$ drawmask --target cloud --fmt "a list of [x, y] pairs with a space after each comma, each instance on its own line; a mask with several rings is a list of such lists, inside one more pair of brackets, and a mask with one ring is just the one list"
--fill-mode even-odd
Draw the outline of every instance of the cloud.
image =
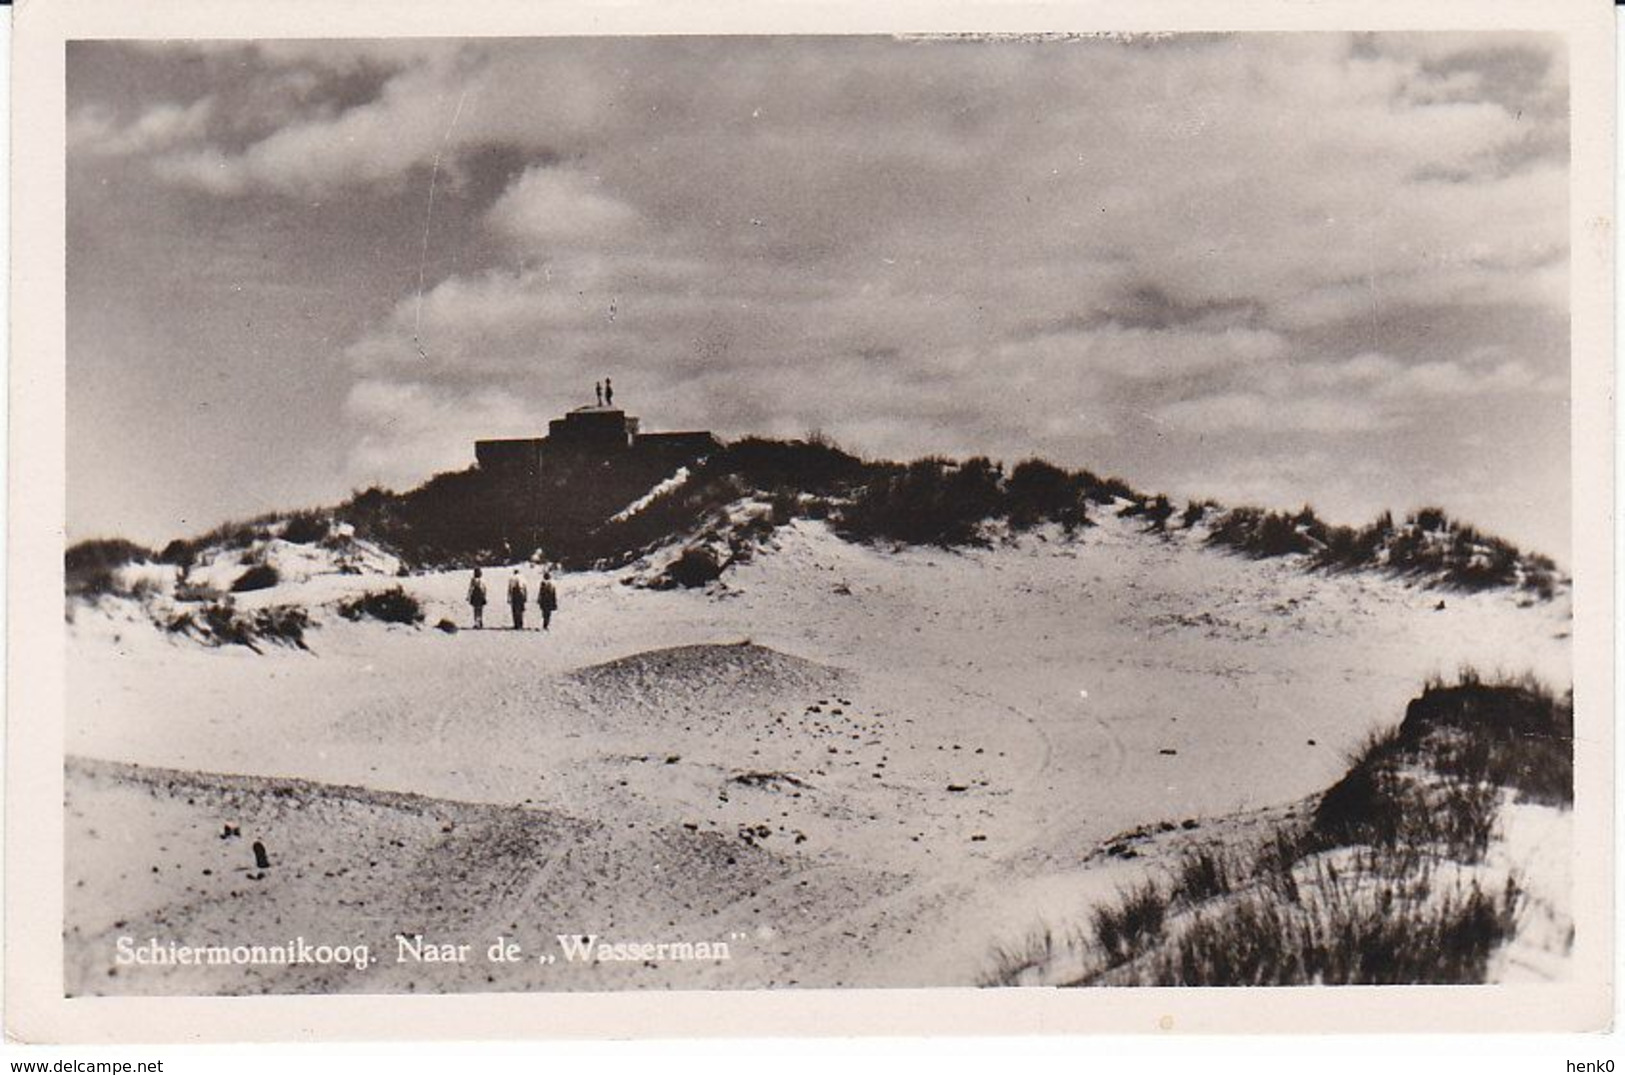
[[[356, 467], [449, 464], [483, 424], [542, 431], [546, 416], [590, 398], [590, 384], [607, 373], [651, 426], [799, 434], [816, 427], [875, 454], [990, 452], [1168, 475], [1183, 458], [1209, 463], [1214, 436], [1231, 450], [1323, 449], [1380, 430], [1391, 468], [1423, 468], [1457, 429], [1440, 418], [1485, 408], [1549, 416], [1566, 385], [1569, 254], [1567, 63], [1556, 40], [1529, 34], [1236, 34], [1139, 41], [898, 41], [880, 38], [593, 38], [392, 43], [297, 42], [139, 50], [142, 64], [173, 64], [142, 109], [171, 108], [143, 134], [108, 92], [75, 97], [81, 169], [119, 167], [205, 218], [298, 228], [300, 220], [345, 220], [345, 235], [306, 234], [306, 247], [354, 270], [350, 318], [310, 365], [338, 363], [355, 382]], [[437, 160], [437, 198], [426, 258], [424, 201]], [[146, 147], [129, 160], [89, 150], [121, 139]], [[1498, 332], [1508, 349], [1492, 355], [1476, 351]], [[196, 126], [172, 114], [198, 108]]]
[[188, 105], [167, 103], [151, 106], [127, 125], [120, 127], [110, 108], [98, 105], [85, 106], [73, 112], [67, 123], [67, 144], [69, 152], [94, 156], [130, 156], [151, 153], [200, 137], [205, 131], [214, 108], [213, 98], [204, 97]]
[[1215, 499], [1228, 506], [1254, 505], [1281, 510], [1294, 510], [1310, 503], [1325, 520], [1349, 524], [1363, 523], [1385, 508], [1411, 506], [1408, 492], [1401, 493], [1387, 482], [1382, 461], [1374, 454], [1332, 452], [1302, 447], [1292, 452], [1255, 453], [1241, 452], [1214, 455], [1200, 466], [1181, 470], [1172, 480], [1171, 491], [1180, 496]]
[[218, 195], [239, 196], [259, 188], [295, 195], [318, 195], [345, 185], [398, 183], [417, 164], [430, 162], [439, 143], [452, 141], [446, 133], [469, 96], [478, 97], [482, 88], [476, 79], [459, 85], [457, 54], [434, 50], [387, 79], [375, 98], [333, 114], [322, 100], [315, 104], [315, 114], [297, 119], [237, 152], [216, 145], [176, 152], [155, 163], [159, 175]]
[[1218, 395], [1168, 404], [1158, 409], [1157, 418], [1187, 432], [1202, 435], [1238, 432], [1286, 432], [1351, 433], [1375, 430], [1386, 424], [1388, 420], [1367, 401], [1321, 396], [1299, 396], [1285, 403], [1281, 399], [1260, 393], [1226, 393]]
[[345, 414], [362, 432], [351, 447], [346, 469], [359, 481], [399, 488], [411, 487], [433, 473], [466, 467], [470, 462], [472, 441], [478, 437], [521, 435], [533, 432], [534, 420], [521, 401], [497, 389], [462, 392], [423, 382], [361, 380], [354, 385], [344, 401]]
[[505, 191], [489, 210], [488, 220], [495, 229], [517, 243], [545, 249], [550, 242], [606, 238], [631, 224], [637, 215], [630, 206], [606, 194], [586, 176], [563, 169], [542, 166], [528, 169]]
[[1367, 432], [1400, 426], [1428, 409], [1472, 397], [1528, 394], [1555, 395], [1567, 390], [1566, 378], [1541, 377], [1519, 360], [1506, 360], [1493, 365], [1480, 364], [1486, 355], [1480, 351], [1468, 361], [1436, 360], [1408, 363], [1380, 353], [1367, 353], [1328, 363], [1299, 360], [1277, 364], [1259, 372], [1250, 391], [1226, 391], [1167, 403], [1156, 410], [1158, 419], [1195, 435], [1248, 432], [1263, 433], [1290, 431], [1335, 434]]
[[[561, 242], [605, 240], [637, 223], [637, 242], [714, 260], [719, 278], [757, 265], [849, 280], [853, 286], [968, 291], [1013, 312], [1154, 330], [1188, 323], [1298, 329], [1402, 302], [1565, 301], [1566, 225], [1564, 159], [1532, 154], [1513, 175], [1483, 170], [1487, 154], [1516, 154], [1566, 132], [1565, 118], [1519, 113], [1563, 84], [1562, 56], [1542, 37], [1480, 42], [1472, 36], [1241, 35], [1164, 41], [1153, 48], [1109, 42], [893, 42], [880, 39], [731, 41], [727, 39], [433, 43], [386, 53], [329, 44], [259, 49], [258, 61], [301, 72], [384, 72], [369, 97], [336, 109], [329, 94], [309, 92], [308, 113], [245, 146], [190, 146], [157, 164], [164, 177], [227, 197], [258, 191], [321, 197], [351, 188], [392, 188], [435, 161], [460, 178], [481, 146], [505, 146], [524, 157], [546, 157], [506, 183], [486, 212], [491, 227], [536, 251]], [[1074, 288], [1064, 307], [1028, 285]], [[1424, 180], [1425, 176], [1474, 175], [1472, 185]]]
[[1216, 328], [1191, 327], [1158, 329], [1107, 324], [1092, 328], [1048, 333], [1003, 348], [1001, 358], [1019, 366], [1041, 353], [1053, 354], [1066, 366], [1076, 370], [1087, 369], [1107, 377], [1131, 381], [1179, 381], [1219, 371], [1235, 376], [1264, 363], [1282, 358], [1289, 344], [1284, 336], [1272, 330], [1238, 327]]

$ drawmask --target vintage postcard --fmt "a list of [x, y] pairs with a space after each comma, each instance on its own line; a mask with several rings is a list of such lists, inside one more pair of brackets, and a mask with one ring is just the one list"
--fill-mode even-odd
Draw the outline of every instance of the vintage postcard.
[[7, 1032], [27, 1040], [1021, 1031], [1600, 1029], [1612, 1009], [1611, 11], [1605, 3], [1041, 5], [578, 7], [35, 3], [18, 8], [7, 813]]

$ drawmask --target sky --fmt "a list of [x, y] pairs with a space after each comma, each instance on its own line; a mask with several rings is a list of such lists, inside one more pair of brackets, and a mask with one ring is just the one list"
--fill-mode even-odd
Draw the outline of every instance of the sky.
[[67, 398], [69, 540], [120, 535], [152, 544], [261, 512], [331, 503], [374, 483], [400, 489], [472, 463], [475, 438], [545, 434], [547, 419], [589, 402], [602, 376], [647, 429], [800, 437], [817, 432], [868, 458], [987, 455], [1011, 465], [1033, 455], [1119, 477], [1146, 491], [1297, 508], [1350, 524], [1428, 504], [1569, 562], [1568, 70], [1561, 39], [1533, 34], [1250, 34], [1060, 39], [714, 37], [160, 43], [73, 42], [68, 49]]

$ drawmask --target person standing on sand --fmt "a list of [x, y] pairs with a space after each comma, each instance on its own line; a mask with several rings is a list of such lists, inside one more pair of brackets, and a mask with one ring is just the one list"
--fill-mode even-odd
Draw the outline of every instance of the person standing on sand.
[[544, 576], [538, 587], [538, 601], [542, 616], [542, 627], [544, 631], [549, 630], [551, 617], [558, 606], [556, 589], [550, 572], [544, 572]]
[[508, 587], [508, 595], [512, 613], [513, 629], [522, 631], [525, 605], [528, 597], [527, 589], [519, 571], [515, 569], [512, 574]]
[[473, 614], [473, 625], [475, 629], [483, 629], [483, 612], [486, 602], [486, 590], [482, 578], [481, 568], [475, 567], [468, 589], [467, 599], [472, 608]]
[[603, 382], [595, 382], [595, 394], [597, 402], [597, 406], [602, 407], [604, 404], [604, 393]]
[[604, 405], [608, 407], [613, 407], [613, 389], [611, 379], [607, 377], [603, 381], [604, 393]]

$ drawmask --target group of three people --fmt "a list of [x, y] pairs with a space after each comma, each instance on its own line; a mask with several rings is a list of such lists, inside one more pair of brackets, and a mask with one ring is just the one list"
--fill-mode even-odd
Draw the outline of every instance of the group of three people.
[[[508, 585], [508, 599], [512, 614], [512, 627], [516, 630], [523, 629], [524, 612], [528, 601], [528, 589], [520, 571], [516, 568], [512, 573]], [[557, 591], [550, 571], [545, 571], [537, 589], [537, 602], [542, 614], [542, 630], [549, 630], [553, 612], [558, 608]], [[476, 567], [471, 578], [467, 598], [473, 611], [474, 628], [480, 629], [484, 628], [483, 613], [488, 598], [481, 569]]]

